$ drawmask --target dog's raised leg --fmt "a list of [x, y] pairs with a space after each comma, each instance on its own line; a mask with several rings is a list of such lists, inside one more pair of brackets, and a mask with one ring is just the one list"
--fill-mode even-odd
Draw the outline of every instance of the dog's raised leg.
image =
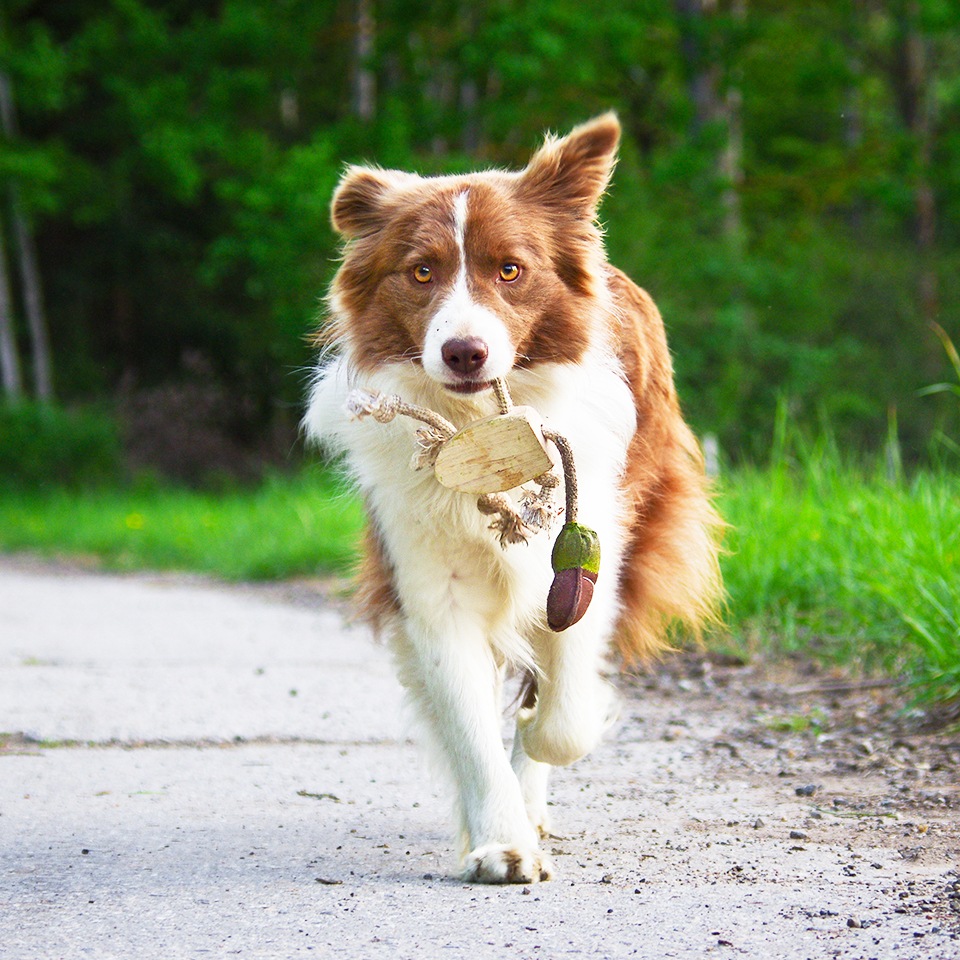
[[591, 751], [616, 717], [617, 705], [613, 688], [603, 677], [605, 647], [599, 639], [600, 634], [589, 612], [582, 620], [562, 634], [548, 633], [541, 634], [535, 643], [537, 661], [541, 671], [538, 681], [535, 705], [526, 704], [519, 710], [517, 732], [524, 751], [531, 760], [555, 766], [568, 765]]
[[493, 656], [483, 632], [466, 616], [451, 615], [441, 631], [436, 623], [407, 616], [395, 641], [401, 680], [408, 689], [456, 782], [466, 843], [463, 853], [463, 876], [465, 880], [492, 883], [527, 883], [551, 878], [554, 866], [539, 847], [539, 836], [528, 818], [522, 790], [502, 746], [500, 710], [496, 695], [499, 685]]

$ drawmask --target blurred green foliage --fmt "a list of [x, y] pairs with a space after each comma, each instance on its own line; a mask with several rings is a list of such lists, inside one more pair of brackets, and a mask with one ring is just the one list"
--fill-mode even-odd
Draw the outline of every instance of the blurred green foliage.
[[933, 435], [957, 436], [958, 410], [948, 396], [917, 393], [946, 377], [947, 365], [930, 319], [956, 338], [960, 297], [960, 6], [941, 0], [624, 0], [586, 4], [569, 0], [432, 0], [7, 0], [0, 16], [0, 64], [11, 80], [19, 116], [20, 138], [0, 140], [0, 187], [16, 182], [36, 226], [60, 394], [67, 399], [113, 397], [122, 383], [149, 386], [179, 377], [184, 355], [202, 353], [221, 382], [252, 402], [265, 431], [278, 416], [294, 420], [311, 354], [307, 339], [337, 258], [326, 206], [344, 163], [364, 160], [431, 173], [524, 162], [546, 128], [560, 132], [598, 112], [614, 107], [625, 126], [622, 158], [603, 212], [611, 258], [651, 291], [666, 315], [685, 409], [698, 430], [715, 432], [732, 458], [764, 456], [778, 400], [789, 397], [791, 418], [802, 424], [828, 420], [845, 446], [879, 447], [894, 407], [906, 457], [922, 457]]
[[120, 439], [114, 418], [90, 408], [71, 412], [49, 404], [24, 402], [16, 405], [0, 404], [0, 491], [21, 490], [37, 491], [60, 487], [71, 489], [113, 481], [122, 472]]

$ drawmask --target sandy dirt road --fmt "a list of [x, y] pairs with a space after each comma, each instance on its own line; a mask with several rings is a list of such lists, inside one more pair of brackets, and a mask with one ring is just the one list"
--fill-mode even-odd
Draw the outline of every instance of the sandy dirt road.
[[959, 736], [920, 730], [883, 689], [854, 689], [823, 675], [690, 658], [624, 682], [622, 721], [595, 754], [553, 776], [553, 853], [559, 877], [548, 884], [499, 888], [466, 885], [456, 879], [447, 789], [428, 774], [403, 724], [401, 697], [386, 655], [364, 631], [347, 629], [315, 584], [233, 588], [184, 578], [113, 576], [0, 559], [0, 957], [6, 960], [58, 958], [327, 957], [347, 958], [555, 957], [960, 958]]

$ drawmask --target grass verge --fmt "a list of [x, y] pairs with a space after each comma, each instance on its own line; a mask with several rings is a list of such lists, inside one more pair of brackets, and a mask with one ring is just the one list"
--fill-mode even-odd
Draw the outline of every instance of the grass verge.
[[238, 489], [217, 493], [162, 487], [77, 491], [58, 489], [34, 492], [12, 490], [0, 494], [0, 550], [27, 550], [47, 556], [92, 557], [109, 569], [178, 569], [207, 573], [230, 580], [279, 578], [341, 571], [350, 564], [363, 518], [359, 503], [330, 472], [308, 468], [294, 477], [272, 477], [255, 489]]
[[884, 670], [909, 682], [918, 699], [960, 703], [960, 477], [946, 470], [919, 473], [908, 480], [842, 465], [836, 453], [826, 448], [805, 453], [802, 466], [782, 460], [770, 469], [741, 469], [725, 477], [720, 507], [732, 527], [727, 544], [730, 553], [723, 565], [729, 600], [730, 642], [747, 655], [753, 651], [796, 653], [857, 668]]
[[[793, 654], [904, 676], [921, 698], [960, 702], [960, 477], [945, 470], [918, 474], [908, 481], [842, 465], [836, 451], [826, 444], [779, 455], [769, 469], [740, 468], [723, 476], [720, 508], [731, 525], [723, 567], [728, 596], [728, 634], [718, 640], [742, 653]], [[362, 521], [360, 505], [329, 472], [315, 467], [292, 477], [270, 479], [256, 490], [234, 490], [219, 494], [164, 488], [83, 491], [0, 492], [0, 550], [27, 550], [49, 556], [89, 556], [111, 569], [180, 569], [204, 572], [227, 579], [263, 579], [342, 572], [351, 562]]]

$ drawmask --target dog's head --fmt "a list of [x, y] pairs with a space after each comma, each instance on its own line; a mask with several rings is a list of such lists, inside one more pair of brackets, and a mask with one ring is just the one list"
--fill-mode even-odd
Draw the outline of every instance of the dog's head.
[[548, 139], [520, 173], [492, 171], [470, 175], [432, 178], [365, 167], [349, 168], [332, 201], [332, 224], [348, 243], [330, 296], [338, 335], [346, 341], [356, 367], [369, 370], [385, 363], [420, 363], [428, 377], [455, 393], [476, 393], [513, 368], [549, 361], [578, 361], [590, 342], [588, 299], [597, 296], [605, 260], [596, 218], [597, 206], [612, 173], [620, 131], [616, 117], [609, 113], [579, 127], [562, 139]]

